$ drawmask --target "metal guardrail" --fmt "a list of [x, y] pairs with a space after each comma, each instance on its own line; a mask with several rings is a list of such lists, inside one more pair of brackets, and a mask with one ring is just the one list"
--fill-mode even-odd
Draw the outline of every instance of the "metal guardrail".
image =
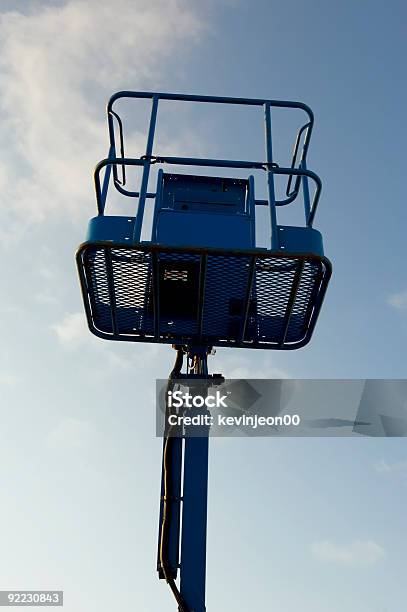
[[[302, 182], [305, 212], [306, 225], [311, 227], [315, 215], [322, 183], [318, 176], [307, 169], [306, 159], [314, 122], [313, 111], [305, 104], [300, 102], [259, 99], [147, 92], [119, 91], [110, 98], [107, 107], [107, 111], [110, 145], [108, 157], [97, 165], [95, 173], [95, 182], [97, 201], [99, 214], [103, 214], [109, 185], [111, 171], [113, 168], [113, 182], [116, 189], [123, 195], [139, 199], [133, 241], [140, 241], [146, 199], [155, 197], [155, 193], [147, 192], [151, 165], [157, 163], [164, 163], [188, 166], [199, 166], [248, 169], [264, 169], [267, 173], [268, 201], [259, 200], [258, 204], [269, 205], [272, 244], [278, 244], [277, 230], [276, 207], [290, 204], [298, 197]], [[266, 162], [242, 160], [233, 160], [179, 157], [153, 155], [153, 147], [158, 109], [158, 104], [160, 100], [264, 107], [264, 115], [266, 155]], [[114, 104], [122, 98], [150, 99], [152, 103], [145, 154], [139, 159], [125, 157], [123, 124], [119, 115], [114, 109]], [[289, 108], [303, 110], [307, 116], [307, 122], [299, 129], [295, 141], [290, 168], [279, 168], [273, 158], [272, 125], [271, 112], [273, 108]], [[140, 191], [131, 191], [125, 188], [126, 182], [126, 165], [143, 166]], [[286, 199], [276, 200], [274, 180], [276, 174], [287, 175]], [[309, 177], [315, 181], [317, 188], [311, 205], [308, 182]], [[103, 166], [107, 166], [102, 188], [100, 187], [99, 172]], [[118, 127], [118, 144], [116, 144], [115, 121]], [[121, 167], [121, 179], [117, 172]], [[300, 145], [303, 140], [303, 144], [300, 152]]]
[[[110, 174], [109, 168], [120, 165], [129, 166], [145, 166], [147, 163], [151, 165], [156, 163], [195, 166], [226, 167], [237, 168], [259, 169], [268, 171], [271, 175], [292, 175], [301, 178], [308, 178], [314, 181], [316, 187], [313, 198], [311, 203], [309, 196], [308, 189], [304, 189], [304, 193], [305, 207], [308, 212], [306, 215], [306, 225], [311, 228], [315, 216], [319, 201], [322, 188], [322, 182], [318, 175], [312, 171], [307, 169], [299, 169], [276, 167], [273, 164], [269, 169], [267, 163], [226, 160], [216, 160], [196, 158], [166, 157], [162, 156], [148, 160], [135, 158], [107, 158], [99, 162], [96, 167], [94, 173], [94, 181], [98, 211], [99, 215], [103, 215], [106, 201], [106, 190], [105, 183]], [[107, 168], [103, 183], [101, 184], [100, 173], [105, 166]], [[144, 198], [155, 198], [156, 194], [147, 192]], [[264, 205], [269, 203], [259, 199], [255, 204]], [[140, 197], [140, 192], [130, 192], [136, 197]], [[303, 188], [305, 184], [303, 181]]]

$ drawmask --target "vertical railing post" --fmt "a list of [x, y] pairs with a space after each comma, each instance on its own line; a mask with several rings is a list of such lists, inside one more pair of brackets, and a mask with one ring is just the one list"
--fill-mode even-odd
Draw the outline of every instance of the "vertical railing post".
[[[103, 180], [102, 189], [99, 188], [99, 194], [98, 192], [98, 188], [96, 188], [97, 198], [100, 203], [98, 209], [99, 215], [103, 215], [104, 213], [108, 191], [110, 178], [112, 169], [112, 164], [107, 164], [105, 170], [104, 178]], [[114, 145], [111, 145], [109, 151], [108, 158], [112, 160], [115, 156], [114, 150]]]
[[147, 192], [151, 162], [150, 158], [152, 154], [156, 122], [158, 106], [158, 97], [154, 96], [152, 100], [152, 105], [146, 150], [141, 184], [139, 196], [139, 200], [133, 236], [133, 242], [139, 242], [141, 239], [141, 234], [144, 212], [146, 197]]
[[272, 166], [273, 162], [272, 139], [271, 114], [270, 103], [266, 102], [264, 106], [265, 116], [265, 137], [266, 149], [267, 171], [268, 193], [271, 232], [271, 249], [278, 249], [279, 247], [278, 231], [277, 226], [275, 189], [273, 168]]
[[255, 185], [254, 176], [250, 175], [248, 178], [247, 208], [247, 213], [249, 214], [251, 221], [251, 233], [252, 231], [251, 240], [251, 244], [254, 248], [256, 245], [256, 215], [255, 210], [256, 206], [255, 195]]
[[[116, 157], [115, 134], [114, 129], [113, 114], [109, 111], [109, 107], [107, 111], [108, 129], [109, 133], [110, 145], [109, 157]], [[109, 169], [114, 172], [113, 173], [114, 182], [117, 182], [117, 169], [116, 165], [112, 165], [114, 166]]]
[[[309, 184], [307, 176], [303, 175], [302, 178], [303, 196], [304, 202], [305, 222], [308, 227], [309, 224], [311, 207], [310, 203]], [[306, 171], [307, 168], [305, 159], [303, 159], [300, 165], [300, 169]]]

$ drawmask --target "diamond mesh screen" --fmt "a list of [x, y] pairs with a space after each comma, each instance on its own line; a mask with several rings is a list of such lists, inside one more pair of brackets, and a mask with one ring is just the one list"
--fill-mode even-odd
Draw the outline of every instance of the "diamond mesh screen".
[[307, 343], [310, 338], [332, 270], [327, 259], [314, 256], [294, 256], [287, 254], [273, 254], [256, 251], [236, 253], [161, 248], [154, 246], [123, 247], [103, 244], [86, 244], [78, 251], [78, 265], [90, 330], [100, 337], [118, 340], [206, 344], [216, 346], [241, 346], [249, 348], [296, 348]]

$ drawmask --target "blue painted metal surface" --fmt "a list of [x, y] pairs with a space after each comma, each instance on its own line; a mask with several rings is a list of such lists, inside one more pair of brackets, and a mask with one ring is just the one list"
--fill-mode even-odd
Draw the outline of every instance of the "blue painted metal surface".
[[153, 224], [152, 243], [173, 246], [210, 247], [228, 249], [246, 249], [255, 248], [254, 182], [243, 179], [233, 179], [160, 173], [161, 182], [157, 186], [157, 196]]
[[185, 446], [183, 502], [182, 535], [181, 540], [181, 564], [180, 591], [183, 598], [189, 605], [190, 610], [197, 612], [205, 612], [206, 541], [207, 529], [207, 509], [209, 428], [202, 426], [207, 431], [202, 431], [200, 436], [196, 438], [197, 430], [193, 432], [194, 437], [189, 437], [186, 431]]

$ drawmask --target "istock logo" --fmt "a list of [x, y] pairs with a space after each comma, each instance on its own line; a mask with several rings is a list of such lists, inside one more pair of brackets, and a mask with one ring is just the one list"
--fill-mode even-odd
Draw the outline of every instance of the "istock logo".
[[225, 401], [227, 399], [227, 395], [221, 395], [219, 391], [216, 391], [216, 394], [205, 397], [197, 394], [193, 395], [179, 391], [171, 392], [169, 390], [167, 394], [169, 407], [179, 408], [183, 406], [189, 408], [193, 407], [198, 408], [205, 406], [208, 408], [226, 408], [228, 407]]

